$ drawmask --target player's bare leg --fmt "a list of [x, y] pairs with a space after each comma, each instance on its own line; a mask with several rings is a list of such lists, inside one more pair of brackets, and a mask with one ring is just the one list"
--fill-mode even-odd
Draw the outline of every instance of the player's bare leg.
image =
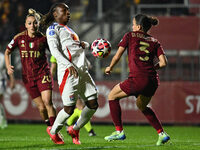
[[44, 90], [46, 91], [42, 91], [41, 94], [43, 102], [47, 110], [48, 115], [50, 123], [51, 127], [52, 126], [55, 120], [56, 116], [56, 111], [53, 105], [52, 100], [52, 91], [50, 90]]
[[47, 110], [42, 100], [41, 96], [38, 97], [34, 99], [33, 100], [37, 107], [39, 111], [41, 117], [46, 123], [48, 127], [50, 125], [48, 115]]
[[169, 135], [166, 134], [168, 133], [165, 133], [159, 120], [153, 110], [149, 107], [146, 106], [150, 103], [151, 97], [148, 97], [143, 95], [139, 95], [137, 98], [136, 104], [137, 106], [142, 112], [148, 120], [151, 125], [155, 128], [159, 136], [158, 140], [156, 144], [157, 146], [161, 145], [165, 143], [170, 139]]

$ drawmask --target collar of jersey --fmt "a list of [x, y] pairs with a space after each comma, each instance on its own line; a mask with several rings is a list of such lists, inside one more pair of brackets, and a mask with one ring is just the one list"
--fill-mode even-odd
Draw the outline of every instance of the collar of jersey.
[[58, 25], [62, 26], [70, 32], [73, 33], [75, 33], [73, 30], [66, 25], [60, 24], [55, 22], [52, 24], [57, 25]]

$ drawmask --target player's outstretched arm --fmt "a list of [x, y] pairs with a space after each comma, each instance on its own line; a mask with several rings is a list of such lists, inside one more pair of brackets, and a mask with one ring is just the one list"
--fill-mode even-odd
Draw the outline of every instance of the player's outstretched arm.
[[110, 74], [114, 66], [117, 64], [125, 50], [125, 48], [120, 46], [118, 49], [118, 50], [115, 55], [114, 55], [110, 64], [107, 68], [106, 66], [105, 72], [106, 74]]

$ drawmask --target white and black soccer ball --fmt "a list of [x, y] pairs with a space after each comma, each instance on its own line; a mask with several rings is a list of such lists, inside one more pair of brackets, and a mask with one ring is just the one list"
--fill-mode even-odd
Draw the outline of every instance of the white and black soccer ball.
[[109, 41], [105, 39], [100, 38], [95, 40], [94, 40], [91, 46], [91, 48], [93, 56], [97, 57], [98, 58], [104, 58], [108, 56], [110, 54], [111, 50], [111, 45]]

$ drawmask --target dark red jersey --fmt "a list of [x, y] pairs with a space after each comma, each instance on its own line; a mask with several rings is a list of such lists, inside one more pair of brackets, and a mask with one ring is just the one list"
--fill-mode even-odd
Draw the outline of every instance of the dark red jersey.
[[136, 31], [138, 32], [130, 32], [125, 34], [123, 38], [118, 45], [119, 46], [126, 48], [127, 48], [128, 54], [128, 63], [130, 72], [129, 77], [134, 77], [153, 76], [151, 77], [157, 76], [157, 73], [155, 69], [154, 68], [154, 61], [153, 61], [155, 57], [159, 57], [161, 54], [165, 54], [164, 53], [163, 49], [158, 40], [151, 36], [142, 32]]
[[7, 48], [8, 50], [13, 51], [17, 46], [19, 49], [20, 54], [21, 58], [22, 68], [22, 73], [23, 77], [25, 77], [29, 79], [37, 79], [40, 75], [50, 73], [49, 66], [46, 55], [45, 50], [48, 47], [46, 37], [41, 34], [42, 33], [37, 33], [37, 35], [33, 38], [30, 37], [29, 38], [27, 30], [16, 35], [8, 45]]

